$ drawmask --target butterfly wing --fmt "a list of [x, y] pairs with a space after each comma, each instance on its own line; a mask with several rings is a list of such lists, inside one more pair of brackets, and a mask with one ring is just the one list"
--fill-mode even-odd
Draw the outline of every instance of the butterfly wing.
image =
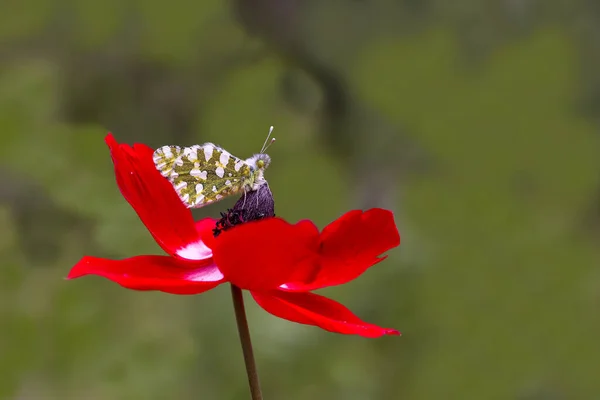
[[253, 172], [250, 166], [244, 161], [232, 155], [225, 150], [211, 143], [182, 148], [177, 146], [164, 146], [154, 151], [153, 160], [158, 171], [171, 182], [183, 203], [189, 208], [200, 208], [228, 196], [241, 192], [247, 182], [251, 181]]

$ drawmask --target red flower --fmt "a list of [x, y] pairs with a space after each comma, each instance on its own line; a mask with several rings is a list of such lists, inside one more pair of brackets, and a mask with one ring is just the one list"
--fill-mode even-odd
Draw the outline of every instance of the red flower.
[[377, 337], [388, 334], [400, 334], [396, 330], [380, 327], [364, 322], [338, 302], [310, 292], [317, 289], [349, 282], [383, 259], [380, 254], [400, 244], [400, 238], [391, 212], [379, 209], [349, 211], [320, 232], [312, 222], [305, 220], [292, 225], [280, 218], [272, 217], [244, 223], [221, 231], [217, 238], [212, 235], [217, 221], [208, 218], [194, 223], [190, 212], [180, 201], [170, 183], [157, 172], [152, 161], [152, 149], [140, 144], [130, 146], [117, 143], [110, 133], [106, 139], [112, 155], [119, 188], [159, 244], [170, 256], [140, 256], [117, 261], [86, 256], [73, 267], [67, 278], [74, 278], [89, 274], [101, 275], [130, 289], [143, 290], [157, 290], [178, 294], [195, 294], [208, 290], [226, 281], [250, 292], [258, 304], [269, 313], [294, 322], [318, 326], [328, 331], [346, 334], [356, 334], [366, 337]]

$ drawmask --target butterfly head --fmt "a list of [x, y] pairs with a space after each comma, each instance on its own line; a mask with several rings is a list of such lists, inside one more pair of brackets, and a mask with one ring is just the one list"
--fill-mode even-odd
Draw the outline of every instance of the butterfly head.
[[263, 153], [259, 153], [254, 155], [246, 160], [246, 161], [251, 167], [255, 171], [261, 171], [261, 172], [267, 169], [270, 164], [271, 160], [270, 156], [267, 154]]
[[256, 170], [263, 171], [269, 166], [271, 160], [269, 156], [265, 152], [270, 146], [272, 144], [276, 141], [273, 137], [269, 143], [269, 140], [271, 137], [272, 132], [275, 127], [271, 126], [267, 137], [263, 145], [259, 154], [255, 154], [250, 158], [246, 161]]

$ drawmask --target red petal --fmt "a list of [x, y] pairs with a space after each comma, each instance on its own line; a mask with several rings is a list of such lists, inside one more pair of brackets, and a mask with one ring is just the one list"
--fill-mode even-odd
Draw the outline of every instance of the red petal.
[[153, 150], [144, 144], [136, 144], [132, 147], [128, 145], [118, 143], [110, 133], [104, 138], [110, 150], [114, 166], [117, 183], [123, 195], [133, 208], [159, 245], [168, 253], [172, 255], [194, 260], [203, 260], [211, 257], [212, 253], [202, 242], [194, 224], [191, 212], [183, 205], [172, 186], [155, 168], [152, 158]]
[[384, 259], [377, 256], [400, 244], [400, 237], [391, 211], [375, 208], [364, 212], [360, 210], [354, 210], [347, 213], [324, 228], [320, 236], [319, 262], [320, 266], [318, 273], [313, 281], [288, 282], [283, 288], [296, 291], [307, 291], [330, 286], [343, 284], [355, 279], [371, 267]]
[[325, 297], [311, 293], [302, 293], [278, 292], [274, 291], [267, 293], [252, 292], [253, 297], [260, 306], [268, 312], [278, 317], [298, 323], [317, 326], [327, 331], [344, 334], [354, 334], [370, 338], [379, 337], [385, 335], [400, 335], [399, 331], [388, 328], [384, 328], [364, 322], [343, 305]]
[[210, 249], [214, 248], [214, 243], [215, 239], [214, 234], [214, 229], [216, 228], [216, 224], [217, 220], [212, 218], [206, 218], [195, 222], [195, 227], [200, 237], [200, 240]]
[[87, 256], [82, 258], [69, 272], [67, 279], [72, 279], [91, 274], [104, 277], [126, 288], [136, 290], [156, 290], [174, 294], [198, 294], [211, 289], [224, 282], [223, 276], [216, 265], [208, 262], [194, 263], [182, 261], [172, 257], [146, 255], [148, 256], [138, 256], [121, 260], [113, 260]]
[[318, 233], [316, 227], [308, 221], [293, 225], [279, 218], [270, 218], [246, 223], [223, 232], [215, 239], [213, 249], [215, 261], [227, 280], [241, 288], [249, 290], [272, 290], [291, 280], [302, 280], [309, 279], [308, 275], [314, 274]]

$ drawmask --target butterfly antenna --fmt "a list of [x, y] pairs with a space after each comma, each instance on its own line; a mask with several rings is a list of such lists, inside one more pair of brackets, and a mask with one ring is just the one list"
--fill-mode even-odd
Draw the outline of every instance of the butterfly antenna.
[[277, 140], [274, 138], [272, 138], [268, 145], [263, 149], [262, 153], [263, 153]]
[[275, 142], [275, 138], [272, 139], [271, 142], [268, 142], [274, 128], [275, 127], [271, 126], [267, 137], [262, 147], [260, 152], [261, 154], [265, 152], [270, 146], [272, 144]]

